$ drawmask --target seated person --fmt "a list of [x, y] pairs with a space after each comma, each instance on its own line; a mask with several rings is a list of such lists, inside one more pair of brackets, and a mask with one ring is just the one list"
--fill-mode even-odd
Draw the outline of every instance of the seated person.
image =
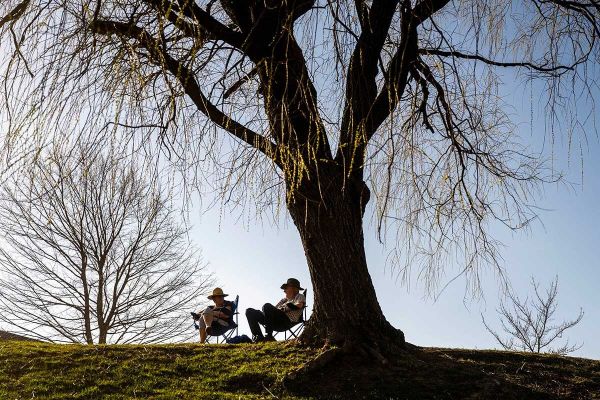
[[[290, 328], [299, 322], [303, 312], [303, 308], [306, 301], [304, 296], [300, 292], [302, 289], [298, 280], [294, 278], [290, 278], [281, 287], [285, 293], [285, 297], [278, 302], [275, 306], [269, 303], [265, 303], [261, 311], [250, 308], [246, 310], [246, 315], [254, 341], [276, 340], [272, 336], [273, 331], [284, 331]], [[265, 325], [266, 339], [262, 333], [259, 324]]]
[[235, 327], [232, 318], [234, 303], [223, 299], [229, 294], [224, 294], [222, 288], [215, 288], [212, 293], [213, 294], [207, 297], [214, 302], [214, 305], [209, 306], [203, 311], [199, 313], [191, 313], [195, 321], [198, 321], [200, 336], [200, 343], [204, 344], [208, 335], [215, 336], [219, 336], [231, 329]]

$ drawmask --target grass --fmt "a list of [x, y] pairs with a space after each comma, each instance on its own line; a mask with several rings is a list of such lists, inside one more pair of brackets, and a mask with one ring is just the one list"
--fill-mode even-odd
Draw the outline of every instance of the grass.
[[506, 352], [451, 349], [418, 349], [397, 357], [384, 369], [368, 357], [345, 355], [322, 368], [290, 380], [286, 376], [308, 361], [316, 357], [319, 351], [299, 347], [291, 343], [278, 343], [202, 346], [194, 344], [141, 346], [137, 345], [90, 346], [11, 341], [0, 341], [0, 399], [264, 399], [269, 398], [292, 399], [326, 398], [471, 399], [485, 398], [514, 399], [528, 398], [551, 399], [600, 399], [600, 362], [585, 359]]

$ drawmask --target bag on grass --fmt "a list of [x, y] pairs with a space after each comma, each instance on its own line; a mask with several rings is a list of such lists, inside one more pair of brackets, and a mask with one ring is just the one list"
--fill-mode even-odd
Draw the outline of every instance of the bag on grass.
[[234, 336], [226, 340], [226, 343], [231, 344], [250, 343], [252, 343], [252, 341], [247, 335], [243, 334], [241, 335]]

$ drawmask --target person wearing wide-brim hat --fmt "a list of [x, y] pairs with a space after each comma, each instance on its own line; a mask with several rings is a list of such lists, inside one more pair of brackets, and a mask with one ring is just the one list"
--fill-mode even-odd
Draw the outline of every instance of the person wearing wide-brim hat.
[[224, 299], [229, 295], [224, 293], [222, 289], [217, 287], [213, 290], [212, 294], [207, 296], [208, 299], [213, 301], [214, 305], [208, 306], [206, 309], [199, 313], [191, 313], [194, 320], [198, 322], [198, 326], [200, 333], [200, 342], [205, 343], [208, 335], [214, 336], [218, 336], [223, 334], [229, 330], [235, 327], [232, 318], [233, 303]]
[[[285, 291], [285, 297], [278, 302], [275, 306], [269, 303], [264, 304], [261, 311], [250, 308], [246, 310], [246, 315], [254, 341], [274, 340], [273, 335], [273, 331], [285, 331], [300, 321], [306, 300], [304, 295], [300, 293], [300, 290], [304, 290], [297, 279], [293, 278], [289, 278], [286, 282], [281, 285], [281, 289]], [[261, 323], [265, 327], [266, 337], [263, 334], [260, 328]]]
[[218, 287], [213, 290], [212, 294], [207, 296], [207, 297], [209, 300], [213, 300], [217, 297], [219, 297], [223, 299], [229, 295], [227, 294], [225, 294], [221, 288]]

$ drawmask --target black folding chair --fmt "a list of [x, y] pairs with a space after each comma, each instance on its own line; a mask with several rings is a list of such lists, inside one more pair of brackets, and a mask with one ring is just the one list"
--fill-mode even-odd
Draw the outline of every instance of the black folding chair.
[[[210, 343], [210, 340], [214, 337], [216, 344], [225, 343], [229, 339], [234, 336], [238, 336], [238, 319], [239, 311], [238, 313], [239, 298], [239, 294], [233, 302], [232, 313], [234, 320], [229, 326], [229, 328], [226, 332], [221, 335], [215, 336], [208, 335], [206, 339], [206, 343]], [[200, 328], [195, 324], [196, 329]]]
[[299, 320], [291, 325], [287, 330], [283, 331], [276, 331], [272, 334], [274, 338], [278, 333], [283, 332], [284, 334], [284, 340], [287, 340], [293, 338], [297, 339], [299, 334], [301, 333], [304, 327], [305, 322], [307, 319], [307, 288], [302, 293], [305, 298], [305, 303]]

